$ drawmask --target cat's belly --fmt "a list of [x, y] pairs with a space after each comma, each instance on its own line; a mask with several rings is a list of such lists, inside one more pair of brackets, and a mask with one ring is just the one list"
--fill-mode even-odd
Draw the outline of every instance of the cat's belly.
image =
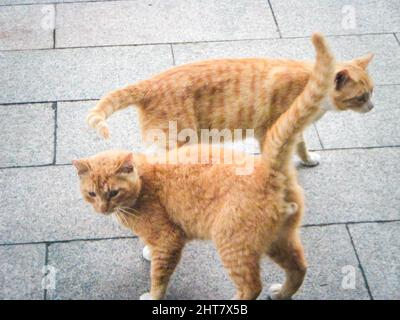
[[211, 239], [212, 232], [212, 228], [215, 218], [216, 210], [213, 203], [208, 203], [206, 202], [200, 203], [197, 201], [190, 201], [191, 207], [179, 207], [175, 206], [174, 210], [169, 212], [169, 218], [184, 231], [186, 238], [190, 240], [195, 239], [206, 240]]

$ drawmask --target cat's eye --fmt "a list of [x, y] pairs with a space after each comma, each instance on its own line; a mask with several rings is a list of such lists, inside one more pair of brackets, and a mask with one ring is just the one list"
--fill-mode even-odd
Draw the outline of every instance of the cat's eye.
[[370, 95], [368, 92], [366, 93], [365, 93], [362, 95], [355, 98], [357, 102], [358, 102], [362, 103], [367, 101], [369, 99]]
[[88, 192], [89, 196], [94, 197], [96, 197], [96, 193], [94, 192]]
[[365, 102], [366, 100], [364, 95], [359, 97], [358, 97], [355, 99], [359, 102]]
[[111, 190], [109, 193], [109, 197], [111, 198], [116, 196], [119, 192], [119, 190]]

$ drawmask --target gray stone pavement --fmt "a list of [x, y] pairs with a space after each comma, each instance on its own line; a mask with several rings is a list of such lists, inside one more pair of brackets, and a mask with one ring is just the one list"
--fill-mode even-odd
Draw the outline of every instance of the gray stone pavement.
[[[148, 0], [115, 1], [77, 0], [0, 0], [0, 236], [0, 299], [136, 299], [149, 288], [149, 264], [141, 258], [141, 241], [115, 222], [95, 215], [80, 197], [77, 178], [70, 160], [110, 148], [126, 148], [136, 151], [143, 151], [136, 112], [133, 108], [116, 114], [110, 119], [111, 141], [103, 141], [87, 128], [84, 121], [88, 109], [106, 92], [156, 73], [172, 66], [206, 58], [268, 56], [301, 59], [314, 58], [309, 35], [319, 29], [327, 35], [338, 60], [351, 58], [369, 52], [377, 54], [370, 68], [376, 84], [374, 92], [375, 109], [370, 114], [330, 113], [307, 131], [310, 148], [320, 153], [323, 162], [316, 168], [298, 167], [300, 179], [305, 190], [307, 207], [302, 234], [309, 266], [305, 284], [294, 299], [400, 299], [400, 135], [399, 131], [400, 71], [400, 2], [396, 0], [337, 0], [288, 1], [270, 0]], [[185, 250], [182, 261], [173, 277], [168, 294], [168, 299], [229, 299], [234, 290], [210, 242], [192, 242]], [[263, 263], [263, 278], [265, 287], [284, 278], [282, 272], [266, 259]], [[259, 152], [251, 140], [244, 148], [250, 152]], [[268, 298], [265, 289], [259, 299]]]

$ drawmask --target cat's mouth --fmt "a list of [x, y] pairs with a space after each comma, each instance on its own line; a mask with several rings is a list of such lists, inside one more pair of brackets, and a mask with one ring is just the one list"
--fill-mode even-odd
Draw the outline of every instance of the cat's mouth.
[[117, 208], [103, 209], [101, 209], [95, 208], [95, 211], [100, 214], [106, 216], [112, 214], [113, 212], [117, 210]]
[[366, 104], [360, 108], [354, 108], [353, 110], [358, 113], [366, 113], [370, 112], [374, 109], [374, 105], [371, 103], [367, 103], [369, 104]]

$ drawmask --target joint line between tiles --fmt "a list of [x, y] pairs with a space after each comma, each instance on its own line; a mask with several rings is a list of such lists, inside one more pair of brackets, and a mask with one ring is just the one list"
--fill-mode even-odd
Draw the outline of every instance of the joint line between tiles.
[[172, 57], [172, 60], [173, 66], [176, 66], [176, 62], [173, 48], [173, 44], [170, 44], [171, 53]]
[[[47, 272], [48, 260], [48, 249], [50, 244], [49, 243], [45, 243], [45, 257], [44, 266], [46, 269]], [[47, 300], [47, 289], [45, 284], [43, 287], [43, 300]], [[42, 283], [47, 284], [43, 281], [47, 274], [46, 274], [45, 273], [42, 277]]]
[[[37, 2], [31, 2], [30, 3], [26, 3], [6, 4], [0, 4], [0, 8], [3, 7], [30, 6], [49, 5], [55, 5], [60, 3], [54, 2], [49, 2], [45, 3]], [[113, 1], [107, 0], [87, 0], [85, 1], [79, 1], [63, 2], [60, 4], [77, 4], [96, 3], [116, 2], [127, 1], [134, 1], [132, 0], [111, 0]]]
[[52, 106], [54, 110], [54, 141], [53, 152], [54, 152], [53, 156], [53, 160], [52, 164], [54, 165], [56, 164], [57, 152], [57, 140], [58, 122], [58, 103], [56, 102], [54, 102]]
[[314, 121], [313, 125], [317, 134], [318, 139], [322, 148], [322, 150], [325, 150], [325, 148], [319, 132], [317, 126], [315, 122]]
[[371, 292], [370, 288], [365, 272], [358, 254], [354, 241], [349, 228], [348, 225], [349, 224], [345, 224], [346, 228], [348, 234], [356, 257], [364, 282], [366, 288], [369, 296], [371, 300], [374, 300], [373, 296]]
[[54, 7], [54, 20], [53, 22], [54, 24], [53, 28], [54, 26], [53, 33], [53, 49], [57, 48], [56, 47], [56, 33], [57, 17], [57, 5], [55, 2]]
[[[134, 235], [130, 236], [121, 236], [111, 237], [89, 238], [80, 238], [63, 240], [41, 241], [20, 242], [8, 243], [0, 243], [0, 247], [5, 246], [30, 245], [46, 244], [49, 246], [53, 244], [64, 243], [78, 242], [95, 241], [119, 240], [128, 239], [138, 239], [138, 236]], [[323, 227], [345, 225], [355, 225], [373, 223], [378, 223], [376, 224], [385, 223], [393, 223], [400, 222], [400, 219], [395, 219], [393, 220], [374, 220], [360, 221], [338, 222], [327, 223], [313, 224], [306, 224], [301, 226], [301, 228]]]
[[[4, 102], [0, 102], [0, 106], [20, 105], [33, 104], [38, 104], [53, 103], [58, 102], [56, 103], [71, 102], [83, 102], [96, 101], [100, 99], [100, 97], [96, 97], [98, 98], [88, 98], [68, 99], [50, 100], [30, 101]], [[374, 86], [378, 87], [399, 86], [400, 86], [400, 83], [388, 83], [386, 84], [377, 84]]]
[[275, 22], [275, 25], [277, 29], [278, 35], [279, 33], [279, 38], [283, 39], [282, 38], [282, 36], [277, 20], [277, 18], [274, 11], [270, 0], [267, 0], [268, 4], [272, 14], [274, 22]]
[[135, 235], [131, 235], [133, 236], [118, 236], [114, 237], [92, 238], [80, 238], [64, 240], [41, 241], [37, 241], [9, 243], [0, 243], [0, 247], [12, 246], [25, 245], [37, 245], [44, 244], [48, 246], [49, 246], [53, 244], [68, 243], [75, 242], [98, 241], [117, 240], [132, 239], [136, 239], [139, 237]]
[[398, 44], [400, 45], [400, 41], [396, 34], [397, 33], [393, 33], [394, 36]]
[[[137, 43], [119, 44], [112, 44], [94, 45], [84, 46], [86, 45], [64, 47], [62, 46], [54, 48], [19, 49], [10, 49], [0, 50], [0, 52], [40, 51], [51, 50], [81, 49], [98, 48], [128, 47], [149, 46], [166, 46], [171, 44], [176, 45], [189, 45], [193, 44], [216, 43], [227, 43], [231, 42], [252, 41], [267, 41], [278, 40], [305, 39], [309, 39], [311, 36], [295, 36], [291, 37], [265, 37], [255, 38], [233, 39], [225, 40], [223, 39], [211, 40], [172, 42]], [[381, 32], [379, 33], [372, 33], [350, 34], [344, 34], [338, 35], [330, 34], [324, 35], [328, 38], [339, 37], [352, 37], [356, 36], [358, 37], [376, 35], [393, 35], [393, 32]]]

